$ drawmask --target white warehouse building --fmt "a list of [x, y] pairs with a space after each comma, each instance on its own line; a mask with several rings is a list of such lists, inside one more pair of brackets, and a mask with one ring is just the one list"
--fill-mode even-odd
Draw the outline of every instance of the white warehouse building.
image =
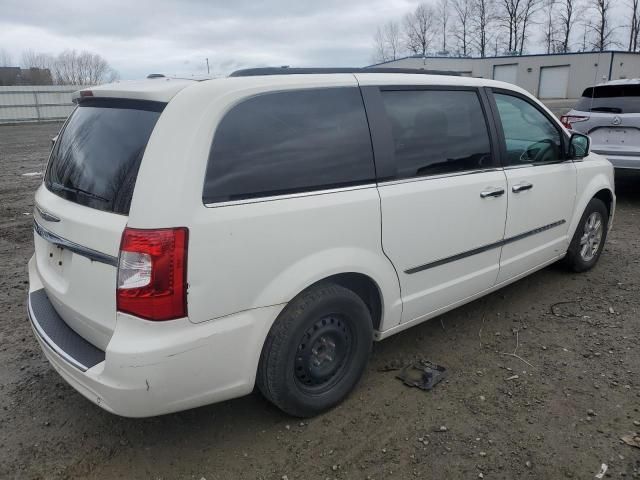
[[556, 113], [563, 113], [571, 107], [587, 87], [610, 80], [633, 78], [640, 78], [640, 53], [635, 53], [616, 51], [586, 52], [559, 54], [542, 54], [478, 58], [460, 57], [433, 57], [416, 55], [374, 65], [370, 67], [406, 68], [451, 71], [466, 76], [495, 79], [515, 84], [525, 89], [542, 100]]

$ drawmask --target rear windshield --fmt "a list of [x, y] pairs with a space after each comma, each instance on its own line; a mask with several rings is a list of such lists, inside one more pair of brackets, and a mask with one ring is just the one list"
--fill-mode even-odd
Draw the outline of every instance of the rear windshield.
[[128, 214], [140, 162], [152, 131], [165, 104], [157, 102], [111, 99], [86, 99], [75, 109], [54, 146], [45, 177], [45, 184], [50, 191], [70, 201], [99, 210], [121, 214]]
[[630, 84], [632, 85], [607, 85], [592, 87], [585, 89], [581, 98], [576, 105], [575, 110], [622, 114], [623, 113], [640, 113], [640, 85]]

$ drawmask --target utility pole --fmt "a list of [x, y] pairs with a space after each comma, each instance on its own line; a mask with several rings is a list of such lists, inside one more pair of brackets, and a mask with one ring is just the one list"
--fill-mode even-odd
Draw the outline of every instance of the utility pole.
[[204, 59], [206, 60], [207, 69], [207, 73], [209, 76], [210, 72], [209, 63], [208, 58]]

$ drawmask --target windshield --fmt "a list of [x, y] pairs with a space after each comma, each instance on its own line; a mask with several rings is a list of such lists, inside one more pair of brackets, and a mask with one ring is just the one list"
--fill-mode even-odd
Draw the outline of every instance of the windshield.
[[156, 102], [112, 99], [86, 99], [75, 109], [54, 146], [45, 177], [45, 184], [50, 191], [70, 201], [99, 210], [122, 214], [128, 214], [139, 166], [151, 133], [165, 104]]
[[581, 98], [576, 105], [575, 110], [620, 114], [625, 113], [640, 113], [640, 85], [636, 84], [629, 84], [625, 85], [605, 85], [587, 88], [584, 91]]

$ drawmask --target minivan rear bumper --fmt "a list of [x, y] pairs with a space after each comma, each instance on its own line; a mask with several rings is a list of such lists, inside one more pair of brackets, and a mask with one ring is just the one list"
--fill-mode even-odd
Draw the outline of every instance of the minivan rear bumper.
[[592, 149], [594, 153], [596, 153], [608, 159], [616, 169], [640, 169], [640, 154], [622, 154], [618, 152], [613, 152], [604, 150]]
[[29, 316], [34, 333], [46, 357], [59, 374], [77, 391], [107, 411], [127, 417], [148, 417], [187, 409], [248, 394], [253, 390], [260, 352], [269, 329], [284, 305], [259, 308], [198, 324], [194, 324], [185, 319], [163, 322], [151, 322], [123, 314], [118, 314], [115, 331], [104, 353], [100, 351], [68, 327], [48, 302], [32, 258], [29, 264], [30, 287], [29, 296]]

